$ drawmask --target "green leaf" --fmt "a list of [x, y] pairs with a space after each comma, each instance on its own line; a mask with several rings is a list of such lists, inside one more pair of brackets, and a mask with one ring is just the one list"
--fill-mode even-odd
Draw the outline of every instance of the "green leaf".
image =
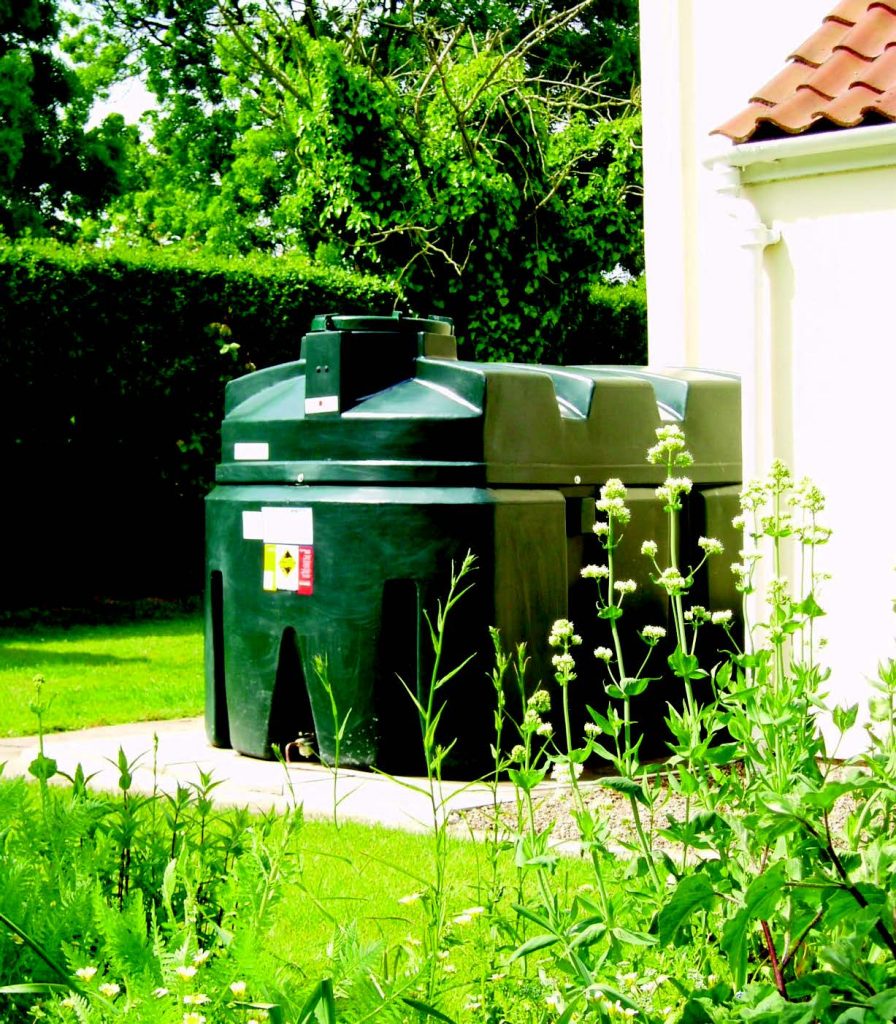
[[841, 733], [848, 731], [856, 722], [858, 711], [858, 703], [848, 707], [836, 706], [833, 710], [832, 715], [835, 726]]
[[688, 653], [679, 646], [674, 653], [667, 658], [668, 664], [676, 676], [687, 680], [705, 677], [709, 674], [699, 666], [699, 662], [696, 656]]
[[607, 931], [607, 926], [604, 922], [591, 923], [587, 927], [579, 928], [577, 925], [574, 930], [574, 936], [571, 940], [570, 945], [575, 948], [590, 946], [605, 936]]
[[28, 770], [31, 775], [39, 781], [46, 781], [53, 777], [57, 772], [57, 761], [41, 754], [29, 764]]
[[785, 862], [779, 861], [770, 868], [755, 878], [748, 888], [745, 895], [745, 909], [749, 917], [756, 919], [765, 919], [770, 917], [777, 905], [788, 893]]
[[648, 802], [643, 790], [642, 786], [633, 780], [622, 777], [611, 777], [599, 779], [599, 784], [604, 787], [616, 791], [633, 798], [643, 805], [647, 805]]
[[638, 696], [646, 690], [650, 682], [655, 681], [655, 679], [646, 677], [627, 679], [624, 688], [624, 692], [625, 696], [630, 697]]
[[674, 942], [682, 927], [696, 910], [708, 909], [715, 903], [716, 895], [711, 884], [704, 874], [695, 874], [684, 877], [678, 884], [670, 899], [658, 914], [658, 929], [660, 944], [667, 945]]
[[408, 997], [402, 997], [401, 1001], [421, 1013], [425, 1015], [444, 1022], [447, 1024], [457, 1024], [453, 1019], [435, 1008], [419, 1000]]
[[84, 994], [83, 989], [71, 979], [67, 971], [57, 963], [41, 944], [34, 939], [5, 915], [0, 912], [0, 924], [17, 936], [27, 945], [66, 983], [67, 987], [80, 994]]
[[884, 1020], [892, 1020], [896, 1019], [896, 988], [891, 988], [874, 996], [869, 1000], [869, 1004], [880, 1017]]
[[559, 940], [556, 935], [546, 934], [542, 934], [533, 937], [526, 941], [512, 953], [509, 959], [512, 961], [525, 956], [540, 949], [546, 948], [557, 943]]
[[547, 919], [542, 915], [538, 914], [526, 907], [514, 903], [513, 908], [517, 914], [548, 930], [551, 926]]
[[0, 986], [0, 993], [7, 994], [24, 994], [47, 995], [67, 993], [72, 991], [72, 987], [64, 984], [44, 982], [42, 983], [35, 982], [33, 983], [23, 983]]
[[811, 807], [826, 811], [830, 811], [838, 800], [848, 794], [859, 794], [863, 789], [876, 787], [878, 783], [875, 779], [868, 777], [864, 777], [849, 781], [826, 781], [820, 790], [811, 791], [801, 795], [801, 804], [805, 807]]
[[815, 600], [814, 595], [810, 592], [805, 599], [794, 606], [794, 611], [805, 615], [809, 618], [815, 618], [823, 616], [827, 613], [819, 606]]
[[630, 945], [645, 946], [651, 946], [656, 945], [657, 941], [656, 937], [643, 932], [635, 932], [620, 926], [616, 926], [611, 929], [611, 934], [619, 941]]
[[508, 776], [511, 782], [524, 792], [529, 792], [541, 783], [544, 779], [548, 769], [531, 769], [508, 769]]
[[313, 1020], [320, 1024], [337, 1024], [336, 1011], [332, 980], [327, 978], [321, 980], [312, 992], [300, 1013], [297, 1024], [312, 1024]]
[[709, 748], [706, 753], [706, 758], [709, 763], [717, 766], [729, 764], [737, 755], [739, 750], [739, 744], [735, 743], [726, 743], [715, 746]]
[[740, 990], [744, 987], [746, 980], [750, 933], [750, 919], [746, 909], [741, 909], [725, 923], [720, 943], [722, 950], [727, 955], [729, 967], [733, 976], [736, 988]]
[[835, 1018], [834, 1024], [864, 1024], [867, 1020], [867, 1010], [862, 1007], [851, 1007]]

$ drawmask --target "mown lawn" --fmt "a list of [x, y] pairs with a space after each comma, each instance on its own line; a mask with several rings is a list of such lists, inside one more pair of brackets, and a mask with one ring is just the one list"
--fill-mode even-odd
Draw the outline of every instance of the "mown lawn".
[[34, 702], [36, 674], [44, 678], [43, 698], [52, 701], [44, 719], [45, 731], [61, 731], [134, 721], [187, 717], [201, 714], [204, 702], [202, 621], [199, 612], [171, 619], [154, 619], [110, 625], [40, 626], [26, 629], [9, 627], [0, 628], [0, 736], [30, 735], [36, 732], [36, 718], [29, 706]]

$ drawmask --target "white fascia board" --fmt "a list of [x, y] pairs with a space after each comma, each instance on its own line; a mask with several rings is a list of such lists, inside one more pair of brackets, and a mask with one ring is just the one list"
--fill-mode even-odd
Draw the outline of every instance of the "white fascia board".
[[707, 167], [716, 170], [728, 167], [739, 170], [740, 184], [748, 185], [848, 171], [896, 166], [896, 124], [881, 125], [848, 129], [739, 145], [726, 152], [715, 154], [704, 162]]

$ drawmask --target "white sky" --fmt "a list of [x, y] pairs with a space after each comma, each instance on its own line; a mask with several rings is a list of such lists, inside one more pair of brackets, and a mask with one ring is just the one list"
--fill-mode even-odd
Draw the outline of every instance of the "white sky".
[[136, 124], [143, 113], [154, 105], [154, 98], [146, 89], [140, 78], [133, 78], [116, 84], [111, 88], [109, 100], [98, 103], [94, 106], [89, 123], [90, 128], [97, 125], [110, 113], [120, 113], [128, 124]]

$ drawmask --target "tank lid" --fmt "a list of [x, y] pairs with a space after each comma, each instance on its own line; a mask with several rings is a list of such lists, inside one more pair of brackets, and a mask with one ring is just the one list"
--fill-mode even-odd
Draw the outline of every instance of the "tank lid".
[[423, 318], [410, 317], [401, 311], [397, 311], [388, 316], [361, 316], [337, 314], [319, 314], [313, 318], [310, 330], [314, 332], [323, 331], [364, 331], [435, 334], [448, 336], [453, 335], [453, 322], [451, 318], [438, 316]]

